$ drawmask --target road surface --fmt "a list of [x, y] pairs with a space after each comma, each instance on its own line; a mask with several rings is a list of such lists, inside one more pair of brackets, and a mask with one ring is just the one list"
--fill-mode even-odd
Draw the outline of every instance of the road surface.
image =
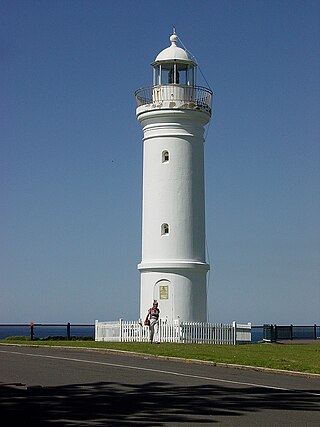
[[84, 351], [72, 349], [13, 346], [0, 345], [0, 403], [1, 425], [5, 427], [14, 425], [35, 426], [200, 426], [208, 425], [241, 426], [320, 426], [320, 379], [220, 367], [150, 358], [107, 353], [103, 351]]

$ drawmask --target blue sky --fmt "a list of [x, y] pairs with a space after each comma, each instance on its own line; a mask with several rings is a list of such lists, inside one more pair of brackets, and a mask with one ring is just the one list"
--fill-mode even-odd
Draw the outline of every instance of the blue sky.
[[320, 323], [320, 150], [319, 145], [320, 5], [319, 1], [255, 1], [251, 0], [207, 1], [34, 1], [0, 0], [0, 48], [1, 54], [0, 191], [1, 195], [0, 250], [0, 322], [91, 322], [95, 320], [136, 319], [139, 313], [139, 274], [136, 268], [141, 259], [142, 130], [136, 120], [134, 92], [138, 87], [151, 85], [152, 79], [151, 63], [160, 50], [168, 46], [173, 24], [183, 42], [196, 57], [215, 94], [214, 111], [205, 146], [207, 239], [211, 266], [208, 302], [210, 321], [250, 321], [256, 324], [268, 323], [301, 324]]

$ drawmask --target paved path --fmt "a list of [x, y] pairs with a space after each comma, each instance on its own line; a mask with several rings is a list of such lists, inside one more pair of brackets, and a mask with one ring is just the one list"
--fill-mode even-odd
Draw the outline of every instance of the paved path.
[[6, 427], [16, 425], [35, 426], [189, 426], [219, 425], [232, 426], [320, 426], [320, 379], [309, 378], [270, 373], [250, 371], [196, 364], [161, 360], [144, 357], [134, 357], [97, 351], [68, 350], [60, 348], [5, 346], [0, 345], [0, 404], [1, 424]]

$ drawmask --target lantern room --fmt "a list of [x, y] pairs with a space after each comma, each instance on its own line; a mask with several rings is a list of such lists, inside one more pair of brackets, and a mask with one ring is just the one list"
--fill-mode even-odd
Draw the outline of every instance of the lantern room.
[[174, 32], [170, 37], [171, 46], [161, 51], [152, 64], [153, 68], [153, 86], [173, 84], [192, 86], [195, 86], [195, 72], [197, 65], [190, 57], [185, 50], [177, 46], [178, 37]]

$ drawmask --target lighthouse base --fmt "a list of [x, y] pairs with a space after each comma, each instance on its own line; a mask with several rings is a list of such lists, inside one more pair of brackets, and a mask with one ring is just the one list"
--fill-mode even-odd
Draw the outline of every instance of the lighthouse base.
[[174, 266], [166, 267], [160, 263], [152, 266], [145, 263], [139, 265], [138, 267], [141, 272], [140, 317], [145, 318], [148, 310], [152, 305], [153, 300], [158, 300], [160, 312], [160, 317], [169, 321], [179, 318], [183, 322], [207, 322], [207, 300], [206, 277], [209, 266], [205, 263], [195, 262], [193, 263], [178, 263]]

